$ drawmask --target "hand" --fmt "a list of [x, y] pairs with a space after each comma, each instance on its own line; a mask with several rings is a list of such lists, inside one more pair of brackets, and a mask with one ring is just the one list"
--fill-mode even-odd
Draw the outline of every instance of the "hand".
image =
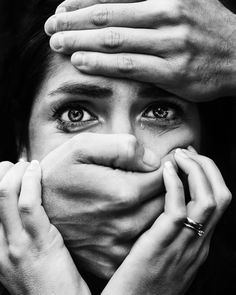
[[110, 134], [80, 133], [47, 155], [41, 163], [43, 174], [43, 204], [51, 221], [59, 230], [68, 248], [80, 267], [101, 277], [110, 278], [129, 252], [134, 242], [141, 233], [151, 225], [163, 209], [163, 198], [162, 169], [157, 169], [160, 165], [160, 160], [149, 150], [139, 145], [134, 136], [126, 134]]
[[[226, 96], [235, 95], [236, 87], [235, 75], [236, 63], [236, 16], [228, 10], [217, 0], [183, 0], [159, 1], [153, 0], [141, 1], [122, 1], [118, 4], [113, 4], [118, 1], [108, 1], [104, 4], [92, 5], [101, 2], [97, 0], [86, 1], [78, 0], [67, 0], [60, 5], [60, 9], [69, 10], [70, 12], [56, 14], [46, 22], [45, 29], [48, 34], [53, 35], [50, 42], [52, 50], [62, 53], [74, 53], [71, 59], [74, 66], [84, 73], [126, 78], [152, 83], [157, 86], [188, 100], [199, 102]], [[83, 8], [90, 5], [94, 6]]]
[[[185, 150], [178, 150], [175, 154], [175, 160], [182, 171], [188, 175], [188, 183], [191, 199], [189, 203], [185, 205], [184, 187], [174, 168], [169, 161], [165, 164], [163, 174], [166, 189], [165, 204], [165, 212], [159, 216], [151, 228], [143, 234], [135, 244], [130, 253], [104, 289], [102, 295], [112, 294], [117, 295], [139, 295], [143, 294], [156, 295], [175, 295], [184, 294], [193, 280], [200, 266], [205, 260], [208, 254], [211, 238], [216, 225], [231, 200], [231, 195], [218, 169], [212, 160], [189, 151]], [[186, 219], [186, 216], [204, 225], [204, 234], [201, 238], [192, 230], [183, 225]]]
[[4, 162], [0, 163], [0, 214], [1, 218], [0, 229], [0, 281], [9, 292], [13, 295], [23, 295], [27, 294], [32, 295], [42, 294], [47, 295], [58, 294], [90, 294], [88, 288], [78, 272], [58, 230], [50, 223], [41, 204], [41, 170], [37, 161], [32, 161], [31, 164], [25, 162], [21, 162], [14, 165], [8, 162]]

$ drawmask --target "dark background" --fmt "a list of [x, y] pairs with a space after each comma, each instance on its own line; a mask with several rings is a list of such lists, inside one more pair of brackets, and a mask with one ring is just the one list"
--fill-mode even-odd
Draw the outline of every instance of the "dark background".
[[[4, 110], [4, 99], [2, 99], [5, 95], [8, 90], [7, 86], [6, 88], [9, 68], [8, 66], [9, 58], [13, 60], [18, 57], [14, 55], [14, 46], [16, 45], [17, 39], [16, 37], [21, 23], [24, 19], [24, 16], [31, 5], [38, 1], [36, 0], [0, 0], [0, 135], [0, 161], [6, 158], [5, 155], [11, 152], [10, 144], [11, 140], [11, 124], [6, 119], [6, 114], [3, 116], [1, 111]], [[236, 101], [234, 104], [234, 115], [231, 124], [225, 132], [228, 132], [232, 142], [232, 146], [230, 154], [231, 160], [231, 172], [233, 180], [232, 184], [233, 188], [233, 192], [236, 192], [236, 173], [234, 173], [236, 162]], [[236, 0], [222, 0], [221, 2], [235, 13], [236, 13]], [[46, 4], [47, 0], [45, 0]]]
[[[25, 14], [31, 5], [38, 0], [0, 0], [0, 109], [4, 109], [4, 105], [2, 105], [2, 98], [7, 90], [5, 86], [7, 78], [8, 64], [9, 61], [6, 62], [6, 57], [10, 58], [9, 57], [10, 49], [14, 48], [17, 41], [16, 36], [20, 26]], [[226, 132], [228, 132], [232, 139], [232, 145], [231, 154], [232, 162], [231, 169], [234, 179], [233, 184], [235, 189], [232, 190], [236, 192], [236, 175], [234, 172], [234, 167], [236, 164], [236, 103], [234, 103], [234, 115], [232, 119], [232, 123]], [[0, 161], [4, 159], [6, 152], [10, 152], [9, 147], [9, 143], [11, 132], [11, 127], [5, 119], [2, 121], [0, 117], [1, 138], [0, 141]], [[236, 13], [236, 0], [222, 0], [221, 2], [231, 10]], [[13, 55], [11, 58], [13, 59], [18, 57]], [[46, 4], [47, 0], [45, 0]]]
[[[9, 73], [9, 69], [8, 64], [10, 59], [14, 60], [18, 56], [14, 56], [14, 47], [17, 42], [17, 34], [21, 24], [24, 19], [24, 16], [27, 12], [30, 6], [37, 2], [39, 0], [0, 0], [0, 135], [0, 161], [5, 160], [7, 155], [11, 153], [12, 127], [6, 118], [7, 114], [2, 115], [2, 110], [4, 110], [4, 100], [3, 98], [8, 90], [6, 86]], [[231, 137], [232, 147], [230, 152], [231, 162], [231, 179], [233, 179], [231, 189], [235, 195], [236, 191], [236, 172], [234, 174], [236, 162], [236, 101], [235, 99], [234, 108], [234, 114], [230, 125], [225, 132], [228, 132], [230, 139]], [[221, 2], [227, 7], [235, 13], [236, 13], [236, 0], [222, 0]], [[231, 116], [231, 111], [229, 115]], [[47, 3], [47, 0], [44, 1]], [[236, 214], [236, 207], [235, 212]]]
[[[14, 52], [14, 47], [17, 42], [17, 38], [16, 38], [20, 25], [24, 18], [25, 14], [29, 8], [36, 0], [0, 0], [0, 161], [4, 160], [9, 153], [11, 153], [11, 144], [12, 127], [10, 123], [7, 119], [7, 114], [1, 115], [4, 108], [3, 98], [8, 90], [6, 86], [9, 68], [8, 67], [9, 57], [13, 59], [18, 57], [14, 55], [10, 56], [9, 52]], [[228, 132], [231, 142], [231, 149], [230, 153], [231, 161], [231, 166], [230, 170], [232, 182], [230, 188], [234, 197], [234, 201], [231, 206], [231, 210], [233, 207], [233, 215], [236, 216], [236, 175], [235, 171], [236, 161], [236, 101], [234, 105], [233, 117], [230, 124], [225, 132]], [[221, 2], [234, 12], [236, 13], [236, 0], [225, 0]], [[233, 246], [234, 255], [230, 254], [229, 260], [232, 260], [232, 265], [229, 266], [235, 269], [235, 281], [236, 279], [236, 266], [233, 261], [236, 262], [236, 247]], [[234, 238], [235, 227], [232, 233], [233, 234], [232, 238], [231, 245]], [[220, 294], [214, 291], [214, 293], [210, 292], [209, 294]], [[235, 219], [234, 225], [236, 225], [236, 217]], [[226, 266], [227, 268], [229, 265], [228, 261]], [[229, 110], [221, 110], [225, 112]], [[215, 273], [213, 269], [211, 273]], [[222, 149], [222, 154], [225, 152]], [[230, 294], [236, 294], [236, 293], [227, 293]], [[45, 0], [46, 4], [47, 0]], [[230, 116], [231, 112], [229, 112]], [[220, 135], [219, 140], [220, 142]]]

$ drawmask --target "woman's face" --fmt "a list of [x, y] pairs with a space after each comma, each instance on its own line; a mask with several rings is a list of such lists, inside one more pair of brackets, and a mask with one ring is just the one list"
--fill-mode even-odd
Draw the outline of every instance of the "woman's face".
[[188, 145], [199, 146], [200, 136], [199, 114], [195, 104], [187, 102], [150, 85], [129, 80], [114, 79], [102, 77], [85, 75], [76, 70], [71, 64], [69, 58], [55, 55], [53, 59], [53, 64], [34, 101], [29, 126], [29, 141], [28, 160], [35, 159], [40, 161], [50, 152], [78, 133], [83, 132], [108, 133], [126, 133], [135, 135], [139, 142], [146, 147], [150, 148], [158, 157], [162, 158], [177, 147], [187, 147]]

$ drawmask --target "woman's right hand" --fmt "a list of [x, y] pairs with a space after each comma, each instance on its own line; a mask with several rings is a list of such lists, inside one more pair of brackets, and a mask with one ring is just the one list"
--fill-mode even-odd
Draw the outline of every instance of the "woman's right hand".
[[[130, 253], [111, 279], [101, 295], [140, 295], [144, 294], [153, 295], [183, 295], [187, 290], [196, 275], [199, 268], [205, 260], [208, 254], [211, 238], [215, 227], [228, 205], [231, 199], [231, 194], [225, 184], [220, 172], [211, 159], [198, 155], [197, 153], [179, 149], [175, 154], [175, 159], [179, 167], [188, 176], [188, 185], [191, 198], [190, 202], [186, 204], [183, 184], [170, 162], [166, 164], [163, 173], [166, 190], [165, 203], [165, 210], [157, 219], [151, 228], [143, 234], [135, 244]], [[198, 232], [184, 225], [187, 217], [204, 225], [203, 229], [205, 233], [201, 236], [198, 236]]]
[[11, 295], [35, 295], [39, 294], [50, 295], [55, 294], [86, 295], [90, 294], [87, 286], [78, 272], [58, 230], [51, 224], [41, 204], [41, 169], [38, 161], [32, 161], [30, 164], [26, 162], [20, 162], [14, 165], [9, 162], [4, 162], [0, 163], [0, 281]]

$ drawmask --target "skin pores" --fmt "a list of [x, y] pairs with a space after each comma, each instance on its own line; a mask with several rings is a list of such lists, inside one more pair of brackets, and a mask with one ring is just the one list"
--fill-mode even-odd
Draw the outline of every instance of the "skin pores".
[[37, 96], [34, 100], [29, 125], [29, 141], [28, 158], [41, 160], [50, 152], [80, 132], [111, 133], [133, 134], [140, 144], [151, 149], [160, 159], [177, 147], [185, 147], [192, 145], [198, 148], [200, 141], [200, 120], [196, 105], [185, 101], [175, 96], [147, 84], [132, 81], [85, 75], [76, 70], [71, 64], [69, 58], [58, 55], [53, 57], [53, 67], [42, 84]]

